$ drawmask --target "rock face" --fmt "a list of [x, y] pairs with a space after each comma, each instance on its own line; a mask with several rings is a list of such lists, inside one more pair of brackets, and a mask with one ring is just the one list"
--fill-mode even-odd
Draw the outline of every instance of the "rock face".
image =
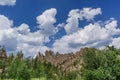
[[3, 48], [1, 48], [0, 51], [0, 60], [6, 60], [7, 59], [6, 50]]
[[[1, 48], [0, 51], [0, 60], [2, 61], [6, 61], [7, 58], [6, 51], [4, 48]], [[4, 72], [3, 71], [3, 70], [0, 66], [0, 73]]]
[[38, 53], [37, 57], [36, 55], [37, 60], [42, 61], [40, 62], [45, 61], [47, 62], [45, 63], [50, 63], [54, 66], [58, 68], [60, 71], [67, 72], [78, 70], [80, 70], [82, 66], [83, 62], [82, 59], [82, 55], [84, 52], [85, 48], [83, 49], [82, 49], [79, 51], [75, 53], [61, 54], [57, 52], [55, 55], [54, 52], [50, 51], [46, 51], [45, 54], [45, 55], [40, 54], [42, 53]]

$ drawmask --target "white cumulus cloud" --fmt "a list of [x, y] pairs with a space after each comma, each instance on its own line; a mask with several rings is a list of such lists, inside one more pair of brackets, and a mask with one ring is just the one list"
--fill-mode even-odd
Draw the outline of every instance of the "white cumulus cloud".
[[64, 26], [67, 34], [70, 34], [75, 32], [80, 29], [78, 28], [79, 26], [79, 21], [82, 21], [84, 19], [89, 20], [87, 21], [92, 20], [93, 20], [96, 15], [102, 14], [101, 9], [102, 8], [91, 9], [93, 8], [83, 8], [82, 10], [78, 9], [74, 9], [69, 12], [68, 19], [65, 21], [68, 23]]
[[38, 30], [34, 32], [30, 32], [30, 30], [29, 25], [28, 25], [24, 23], [17, 27], [13, 27], [13, 21], [2, 15], [0, 15], [0, 45], [4, 45], [8, 52], [9, 53], [13, 52], [16, 53], [18, 51], [22, 51], [26, 54], [23, 55], [28, 56], [35, 56], [33, 55], [40, 51], [43, 53], [46, 52], [44, 51], [49, 49], [48, 47], [43, 45], [44, 42], [46, 42], [43, 35], [40, 32], [40, 30]]
[[91, 9], [93, 8], [83, 8], [82, 12], [81, 10], [80, 13], [83, 17], [84, 18], [88, 20], [94, 19], [95, 16], [101, 14], [102, 14], [101, 9], [102, 8]]
[[62, 53], [73, 52], [77, 51], [78, 50], [83, 47], [91, 47], [100, 48], [102, 47], [111, 44], [109, 43], [113, 41], [111, 40], [115, 38], [112, 36], [119, 35], [120, 33], [120, 29], [117, 29], [117, 22], [116, 20], [112, 20], [110, 19], [108, 23], [103, 26], [105, 27], [103, 27], [97, 22], [93, 24], [91, 23], [83, 28], [71, 34], [63, 36], [61, 39], [55, 41], [55, 43], [53, 45], [53, 50], [57, 52], [58, 51]]
[[58, 30], [57, 27], [54, 26], [54, 25], [56, 22], [56, 18], [55, 17], [57, 13], [57, 10], [54, 8], [50, 8], [52, 9], [49, 9], [45, 11], [40, 15], [35, 19], [37, 19], [37, 23], [40, 25], [38, 26], [40, 30], [40, 32], [44, 37], [46, 41], [49, 41], [49, 39], [48, 39], [50, 36], [55, 34], [55, 32], [56, 34]]
[[11, 28], [13, 25], [13, 21], [8, 19], [8, 18], [3, 15], [0, 15], [0, 43], [1, 45], [5, 45], [7, 49], [11, 50], [9, 51], [15, 50], [15, 48], [17, 45], [16, 33], [18, 33], [12, 28]]
[[113, 38], [113, 39], [110, 45], [114, 46], [116, 48], [120, 49], [120, 37], [116, 38]]
[[12, 25], [13, 27], [13, 21], [8, 19], [8, 18], [3, 15], [0, 15], [0, 30], [3, 29], [9, 29]]
[[[14, 28], [13, 21], [3, 15], [0, 15], [0, 45], [5, 45], [6, 48], [8, 52], [12, 52], [23, 51], [24, 55], [27, 56], [33, 56], [39, 51], [43, 53], [47, 50], [51, 49], [52, 51], [63, 53], [74, 52], [78, 50], [83, 47], [90, 47], [101, 48], [107, 45], [113, 45], [118, 48], [120, 48], [119, 44], [120, 40], [120, 38], [119, 36], [115, 38], [114, 36], [120, 35], [120, 28], [118, 28], [117, 20], [116, 20], [112, 18], [104, 22], [102, 20], [101, 23], [99, 21], [90, 23], [90, 20], [94, 20], [95, 16], [101, 14], [102, 14], [101, 8], [83, 8], [82, 10], [78, 9], [74, 9], [70, 11], [68, 15], [68, 20], [67, 18], [66, 22], [55, 24], [57, 21], [55, 17], [57, 13], [57, 10], [54, 8], [50, 8], [52, 9], [45, 10], [43, 13], [36, 17], [38, 26], [38, 30], [31, 32], [30, 27], [28, 24], [24, 23], [19, 26], [15, 27]], [[58, 29], [63, 28], [67, 34], [63, 35], [58, 39], [55, 38], [55, 35], [59, 33], [64, 32]], [[84, 20], [85, 19], [87, 20], [89, 24], [83, 27], [79, 27], [80, 21]], [[49, 43], [51, 41], [50, 37], [54, 37], [55, 41], [50, 45], [53, 47], [49, 47], [45, 45], [45, 43]]]
[[11, 6], [15, 5], [16, 1], [17, 0], [0, 0], [0, 5], [4, 6], [7, 5]]

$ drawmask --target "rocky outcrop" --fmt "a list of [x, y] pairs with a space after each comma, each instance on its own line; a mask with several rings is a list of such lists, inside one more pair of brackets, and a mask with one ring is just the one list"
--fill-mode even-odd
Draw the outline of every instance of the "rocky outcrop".
[[57, 52], [56, 54], [50, 50], [51, 51], [47, 51], [46, 50], [45, 55], [43, 55], [40, 53], [38, 53], [37, 57], [36, 55], [37, 60], [42, 61], [40, 62], [45, 61], [46, 61], [47, 64], [48, 62], [52, 64], [52, 65], [56, 67], [61, 71], [68, 72], [78, 70], [82, 69], [81, 68], [83, 63], [82, 59], [82, 55], [84, 52], [86, 48], [85, 48], [83, 49], [82, 49], [79, 51], [75, 53], [61, 54]]
[[7, 59], [6, 50], [3, 48], [1, 48], [0, 51], [0, 60], [6, 60]]
[[[7, 59], [6, 50], [4, 48], [0, 48], [0, 60], [2, 61], [6, 61]], [[2, 67], [0, 65], [0, 73], [4, 72], [3, 71]], [[1, 63], [0, 62], [0, 64], [1, 64]]]

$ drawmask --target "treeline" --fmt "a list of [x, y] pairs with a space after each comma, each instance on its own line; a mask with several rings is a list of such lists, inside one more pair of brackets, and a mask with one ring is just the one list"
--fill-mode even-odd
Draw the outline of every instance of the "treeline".
[[[107, 46], [105, 49], [101, 50], [100, 50], [93, 48], [84, 48], [82, 52], [82, 57], [79, 58], [82, 60], [83, 64], [81, 66], [83, 67], [79, 70], [75, 70], [68, 72], [67, 73], [60, 70], [57, 66], [53, 66], [52, 64], [48, 62], [44, 59], [41, 61], [40, 61], [36, 58], [37, 59], [25, 58], [23, 60], [23, 54], [22, 52], [18, 52], [18, 54], [16, 56], [12, 55], [8, 56], [6, 60], [0, 60], [0, 69], [2, 69], [2, 71], [0, 73], [0, 77], [2, 80], [6, 79], [23, 80], [31, 80], [33, 78], [39, 78], [37, 79], [45, 78], [47, 80], [120, 80], [120, 49], [117, 49], [112, 46]], [[77, 64], [79, 64], [79, 62], [74, 63]]]
[[44, 59], [45, 60], [39, 61], [36, 57], [35, 59], [29, 58], [24, 58], [23, 60], [23, 54], [22, 52], [18, 52], [17, 55], [14, 55], [12, 54], [7, 57], [7, 59], [1, 59], [0, 62], [0, 68], [2, 71], [0, 73], [0, 80], [32, 80], [30, 79], [35, 80], [33, 79], [37, 80], [35, 79], [39, 80], [37, 79], [41, 80], [41, 78], [44, 78], [46, 80], [66, 80], [75, 79], [76, 77], [76, 75], [72, 75], [73, 72], [71, 72], [67, 74], [65, 74], [56, 67], [52, 65]]
[[30, 80], [32, 78], [38, 78], [45, 77], [47, 79], [52, 79], [56, 77], [56, 74], [58, 74], [57, 68], [56, 68], [49, 63], [37, 61], [37, 59], [25, 58], [24, 60], [22, 56], [24, 56], [22, 55], [24, 54], [19, 52], [16, 56], [12, 55], [11, 55], [6, 59], [8, 60], [1, 60], [0, 63], [0, 68], [2, 69], [2, 73], [1, 71], [0, 76], [2, 80], [6, 79], [10, 80], [8, 79], [21, 80]]
[[108, 46], [103, 50], [99, 50], [92, 48], [88, 48], [86, 49], [84, 54], [83, 57], [83, 62], [84, 60], [83, 64], [82, 75], [81, 75], [83, 79], [84, 80], [120, 80], [120, 49], [113, 48], [115, 47], [113, 46]]

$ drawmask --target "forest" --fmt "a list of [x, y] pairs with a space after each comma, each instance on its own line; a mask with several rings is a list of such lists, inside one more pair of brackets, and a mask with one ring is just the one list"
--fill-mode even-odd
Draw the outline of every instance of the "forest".
[[[19, 52], [15, 55], [12, 54], [6, 57], [8, 58], [4, 59], [0, 59], [0, 80], [120, 80], [120, 49], [113, 48], [115, 47], [113, 46], [106, 46], [106, 48], [101, 50], [94, 48], [84, 48], [79, 51], [75, 53], [71, 53], [65, 54], [55, 53], [52, 51], [46, 51], [46, 56], [41, 54], [42, 53], [38, 53], [38, 55], [36, 58], [32, 58], [26, 57], [28, 58], [23, 58], [23, 56], [24, 56], [22, 52]], [[56, 65], [55, 63], [56, 61]], [[40, 57], [41, 56], [43, 57]]]

